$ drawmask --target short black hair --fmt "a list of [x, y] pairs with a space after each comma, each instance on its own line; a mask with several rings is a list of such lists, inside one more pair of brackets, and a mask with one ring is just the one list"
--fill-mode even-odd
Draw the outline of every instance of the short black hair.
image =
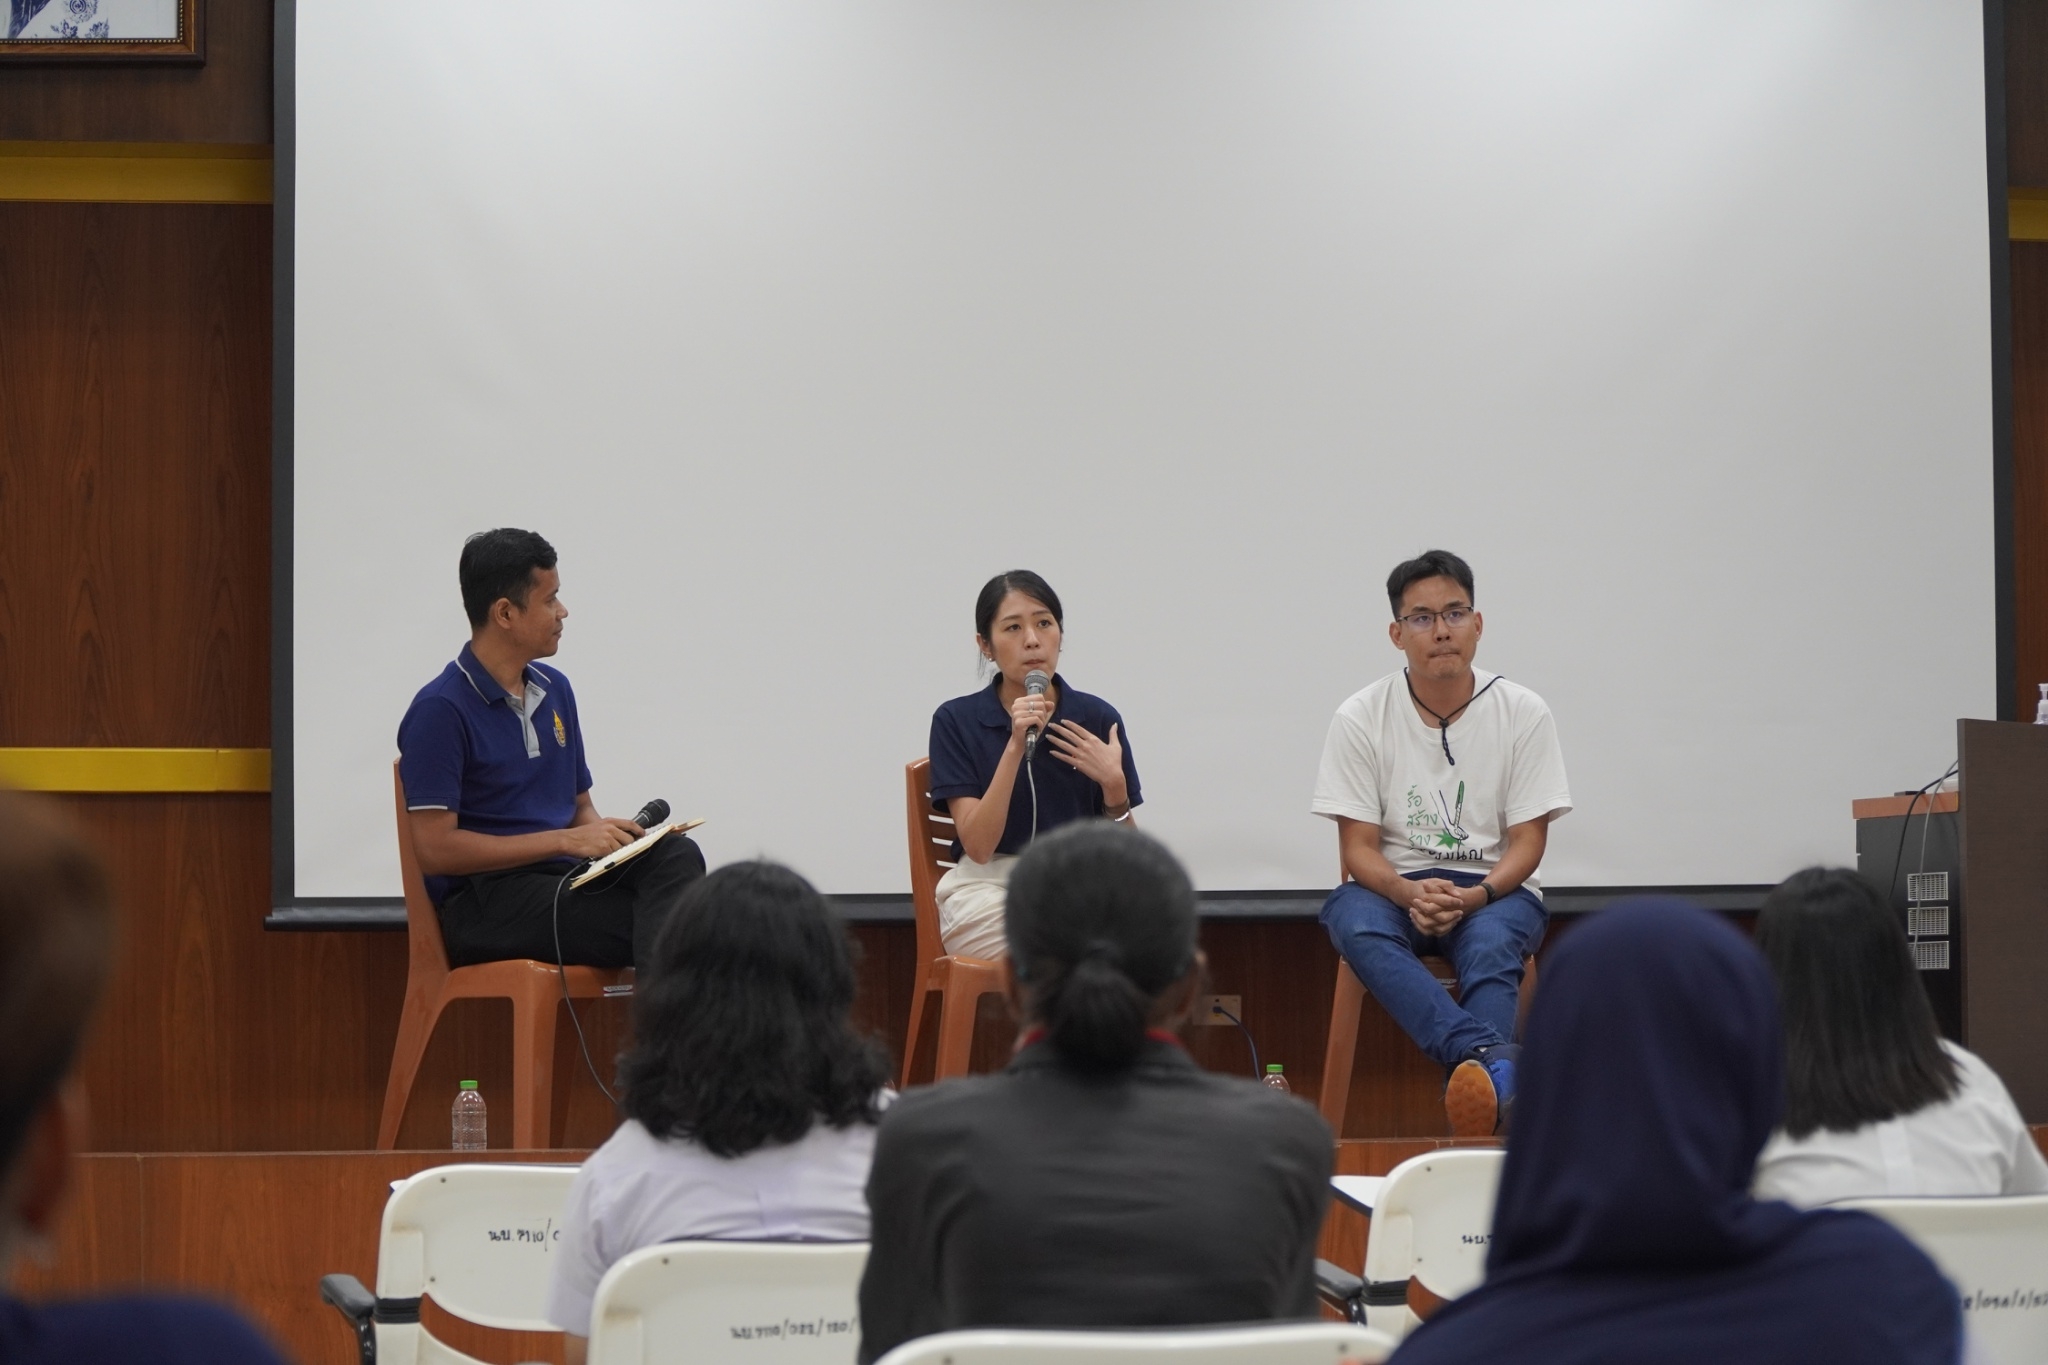
[[76, 830], [46, 799], [0, 790], [0, 1034], [8, 1043], [0, 1052], [0, 1172], [12, 1167], [30, 1126], [69, 1071], [103, 990], [114, 951], [114, 905], [103, 865]]
[[1472, 570], [1465, 560], [1452, 552], [1437, 549], [1425, 551], [1422, 555], [1398, 565], [1388, 576], [1387, 588], [1391, 611], [1397, 618], [1400, 614], [1405, 590], [1414, 583], [1435, 577], [1450, 577], [1463, 588], [1469, 602], [1477, 602]]
[[1019, 592], [1044, 606], [1057, 624], [1063, 628], [1063, 609], [1058, 595], [1040, 575], [1029, 570], [1018, 569], [997, 574], [986, 583], [979, 593], [975, 608], [976, 633], [983, 640], [989, 640], [996, 613], [1005, 597], [1012, 592]]
[[1093, 820], [1068, 824], [1034, 842], [1017, 860], [1008, 883], [1005, 929], [1013, 967], [1032, 1009], [1063, 1058], [1088, 1070], [1119, 1070], [1132, 1064], [1142, 1047], [1153, 1002], [1191, 968], [1197, 949], [1196, 897], [1189, 876], [1164, 845], [1142, 833]]
[[484, 625], [493, 604], [500, 599], [508, 599], [524, 610], [535, 571], [553, 569], [558, 561], [555, 549], [537, 533], [515, 528], [498, 528], [473, 534], [465, 541], [460, 555], [458, 571], [465, 611], [472, 626]]
[[1848, 1131], [1915, 1111], [1956, 1094], [1958, 1079], [1953, 1061], [1941, 1047], [1935, 1020], [1901, 925], [1873, 882], [1848, 869], [1812, 867], [1794, 874], [1765, 897], [1755, 934], [1776, 978], [1784, 1021], [1786, 1054], [1785, 1131], [1796, 1140], [1819, 1130]]
[[724, 866], [688, 886], [657, 936], [652, 959], [635, 987], [633, 1044], [619, 1059], [623, 1110], [657, 1137], [690, 1139], [717, 1156], [732, 1158], [768, 1145], [797, 1141], [819, 1121], [835, 1128], [878, 1121], [878, 1097], [889, 1072], [881, 1047], [856, 1033], [849, 1017], [856, 989], [847, 928], [814, 888], [791, 869], [761, 860]]

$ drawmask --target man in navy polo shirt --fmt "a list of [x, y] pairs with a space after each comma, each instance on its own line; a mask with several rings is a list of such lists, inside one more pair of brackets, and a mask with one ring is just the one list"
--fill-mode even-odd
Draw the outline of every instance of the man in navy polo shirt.
[[417, 857], [437, 908], [451, 965], [518, 958], [558, 961], [569, 963], [619, 968], [649, 960], [654, 935], [685, 887], [706, 869], [702, 853], [688, 837], [673, 833], [623, 867], [577, 889], [563, 885], [564, 872], [634, 841], [643, 831], [630, 820], [603, 817], [595, 810], [574, 695], [565, 676], [534, 661], [556, 654], [568, 610], [560, 601], [555, 550], [534, 532], [504, 528], [470, 536], [461, 553], [458, 577], [473, 636], [455, 660], [416, 695], [399, 727], [400, 769]]

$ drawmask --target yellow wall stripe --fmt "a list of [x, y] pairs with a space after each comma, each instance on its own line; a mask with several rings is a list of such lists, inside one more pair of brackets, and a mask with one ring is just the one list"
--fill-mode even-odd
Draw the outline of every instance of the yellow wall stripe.
[[270, 751], [266, 749], [168, 748], [13, 748], [0, 748], [0, 783], [30, 791], [119, 793], [268, 792], [270, 788]]
[[2012, 241], [2048, 241], [2048, 189], [2016, 188], [2008, 191], [2008, 238]]
[[153, 143], [0, 142], [0, 201], [120, 202], [269, 204], [272, 200], [272, 148], [261, 145]]

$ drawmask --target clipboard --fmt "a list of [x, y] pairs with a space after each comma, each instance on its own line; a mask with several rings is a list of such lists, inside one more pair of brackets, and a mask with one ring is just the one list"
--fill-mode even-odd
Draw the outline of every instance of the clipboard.
[[703, 824], [702, 818], [668, 822], [652, 827], [642, 837], [590, 864], [570, 881], [570, 888], [577, 888], [638, 857], [670, 833], [685, 833]]

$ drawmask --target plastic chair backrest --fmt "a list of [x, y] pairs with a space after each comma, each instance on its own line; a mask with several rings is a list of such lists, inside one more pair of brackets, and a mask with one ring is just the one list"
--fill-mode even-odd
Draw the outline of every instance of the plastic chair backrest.
[[852, 1365], [859, 1347], [858, 1288], [869, 1250], [867, 1243], [824, 1243], [685, 1241], [644, 1248], [620, 1259], [604, 1274], [594, 1298], [588, 1357], [589, 1365], [719, 1365], [723, 1362], [755, 1362], [767, 1356], [790, 1365]]
[[1437, 1298], [1451, 1299], [1470, 1291], [1483, 1281], [1495, 1202], [1505, 1153], [1497, 1149], [1444, 1149], [1405, 1161], [1388, 1174], [1373, 1208], [1362, 1274], [1369, 1283], [1383, 1283], [1414, 1279]]
[[490, 1328], [553, 1331], [543, 1312], [563, 1211], [577, 1167], [570, 1165], [464, 1164], [427, 1169], [397, 1184], [385, 1207], [378, 1257], [376, 1294], [379, 1299], [410, 1299], [426, 1296], [455, 1316]]
[[954, 821], [933, 811], [929, 797], [929, 759], [921, 758], [906, 766], [906, 825], [914, 907], [917, 930], [917, 961], [921, 980], [925, 964], [945, 954], [940, 935], [935, 889], [938, 880], [954, 866], [950, 850], [955, 838]]
[[1389, 1357], [1396, 1343], [1385, 1334], [1352, 1324], [1320, 1323], [1249, 1327], [1087, 1332], [1073, 1331], [973, 1330], [938, 1334], [908, 1342], [883, 1356], [877, 1365], [1090, 1365], [1134, 1365], [1141, 1359], [1185, 1361], [1203, 1365], [1376, 1365]]
[[1965, 1198], [1902, 1198], [1843, 1201], [1828, 1207], [1863, 1210], [1886, 1220], [1917, 1244], [1953, 1283], [1962, 1301], [1965, 1325], [1982, 1358], [1996, 1365], [2035, 1365], [2048, 1360], [2048, 1195]]
[[392, 765], [396, 804], [397, 840], [407, 921], [410, 960], [414, 968], [445, 974], [449, 969], [445, 945], [437, 915], [427, 892], [418, 862], [398, 759]]

